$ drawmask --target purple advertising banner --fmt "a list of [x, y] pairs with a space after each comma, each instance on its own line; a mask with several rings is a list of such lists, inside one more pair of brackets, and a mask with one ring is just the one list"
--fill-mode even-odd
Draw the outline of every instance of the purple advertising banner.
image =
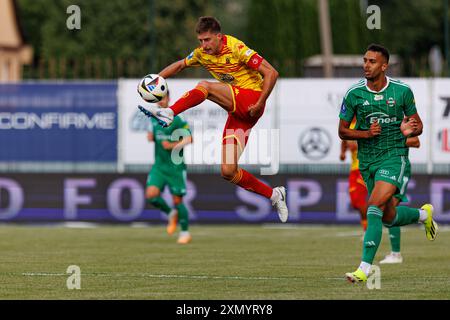
[[[0, 174], [0, 221], [29, 222], [68, 221], [118, 222], [165, 222], [165, 216], [145, 201], [145, 190], [146, 174], [44, 174], [29, 173], [25, 174]], [[255, 223], [278, 222], [278, 217], [269, 200], [235, 186], [225, 181], [217, 174], [190, 174], [188, 178], [187, 193], [184, 199], [189, 210], [191, 221], [199, 223]], [[348, 178], [344, 175], [281, 175], [265, 176], [264, 180], [272, 186], [283, 185], [287, 187], [287, 201], [290, 213], [288, 223], [357, 223], [360, 215], [350, 206], [348, 192]], [[450, 176], [439, 176], [415, 175], [409, 184], [407, 194], [410, 201], [407, 205], [419, 207], [428, 202], [434, 204], [436, 221], [443, 223], [450, 223]], [[171, 197], [168, 190], [164, 190], [163, 196], [171, 205]]]

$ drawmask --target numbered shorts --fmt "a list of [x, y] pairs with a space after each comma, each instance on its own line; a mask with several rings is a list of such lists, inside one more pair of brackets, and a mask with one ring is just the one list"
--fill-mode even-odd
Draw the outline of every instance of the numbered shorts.
[[227, 121], [224, 127], [222, 140], [222, 144], [235, 144], [237, 143], [240, 150], [242, 152], [246, 146], [251, 129], [258, 121], [260, 117], [252, 117], [249, 115], [248, 108], [257, 102], [262, 92], [249, 89], [244, 89], [229, 85], [232, 94], [233, 102], [233, 111], [229, 112]]
[[394, 185], [397, 187], [396, 193], [393, 195], [402, 202], [407, 201], [406, 192], [411, 173], [411, 166], [409, 160], [406, 156], [393, 156], [391, 158], [375, 162], [368, 165], [362, 165], [360, 162], [360, 172], [366, 184], [370, 196], [376, 181], [384, 181]]
[[351, 201], [352, 206], [356, 209], [363, 208], [367, 205], [367, 201], [368, 191], [364, 181], [359, 170], [357, 169], [351, 171], [349, 177], [349, 193]]
[[174, 170], [170, 173], [163, 172], [154, 166], [148, 175], [146, 184], [148, 188], [150, 186], [155, 186], [162, 192], [167, 184], [172, 195], [180, 196], [184, 196], [186, 193], [186, 181], [187, 179], [186, 170]]

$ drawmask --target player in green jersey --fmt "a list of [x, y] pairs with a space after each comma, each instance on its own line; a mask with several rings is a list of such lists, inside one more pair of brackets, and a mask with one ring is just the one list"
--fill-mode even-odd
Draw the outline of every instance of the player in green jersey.
[[[355, 272], [346, 273], [347, 280], [351, 282], [366, 282], [367, 278], [382, 236], [382, 224], [388, 227], [401, 226], [421, 222], [425, 225], [426, 237], [430, 240], [434, 240], [437, 234], [437, 225], [432, 218], [433, 208], [431, 204], [426, 204], [419, 209], [402, 206], [396, 207], [394, 198], [403, 199], [410, 175], [410, 164], [408, 158], [409, 149], [405, 143], [407, 137], [420, 135], [424, 126], [416, 109], [413, 93], [409, 86], [399, 81], [387, 77], [385, 73], [388, 67], [389, 59], [389, 53], [387, 49], [379, 45], [372, 44], [368, 47], [363, 59], [365, 78], [350, 88], [344, 97], [340, 112], [339, 135], [342, 140], [358, 140], [358, 158], [360, 162], [360, 170], [369, 192], [369, 197], [367, 215], [368, 226], [364, 238], [362, 258], [360, 265]], [[354, 115], [357, 119], [357, 127], [353, 130], [349, 128]]]
[[[167, 231], [169, 235], [173, 234], [176, 230], [177, 224], [179, 222], [181, 229], [178, 240], [178, 244], [186, 244], [192, 241], [192, 237], [188, 230], [189, 226], [189, 214], [187, 209], [183, 202], [183, 197], [186, 193], [186, 167], [183, 157], [183, 147], [192, 142], [192, 137], [188, 125], [180, 116], [176, 116], [171, 126], [166, 128], [161, 127], [154, 118], [151, 119], [152, 131], [148, 133], [148, 141], [155, 141], [155, 161], [149, 174], [147, 180], [146, 197], [148, 202], [168, 215], [168, 222]], [[166, 185], [168, 186], [173, 198], [173, 205], [176, 207], [172, 209], [160, 195]], [[158, 103], [163, 109], [169, 105], [169, 94]]]

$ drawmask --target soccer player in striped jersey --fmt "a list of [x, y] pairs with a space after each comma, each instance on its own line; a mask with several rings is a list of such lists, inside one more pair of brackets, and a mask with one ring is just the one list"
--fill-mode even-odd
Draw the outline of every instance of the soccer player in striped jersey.
[[247, 190], [261, 195], [271, 200], [278, 212], [279, 217], [282, 222], [286, 222], [288, 218], [288, 209], [286, 203], [286, 190], [283, 186], [273, 188], [264, 183], [248, 172], [238, 166], [238, 161], [247, 143], [250, 131], [264, 112], [266, 102], [278, 78], [278, 72], [271, 64], [241, 41], [229, 35], [222, 34], [220, 23], [213, 17], [200, 17], [196, 27], [197, 38], [201, 44], [184, 59], [174, 62], [162, 70], [159, 75], [166, 79], [189, 67], [203, 66], [219, 82], [200, 81], [195, 88], [187, 92], [169, 108], [163, 109], [153, 106], [149, 106], [147, 115], [156, 118], [162, 126], [169, 126], [175, 116], [190, 108], [200, 104], [207, 99], [216, 103], [228, 112], [228, 119], [223, 130], [222, 145], [222, 156], [221, 173], [223, 178]]
[[[406, 138], [410, 136], [418, 136], [422, 133], [423, 125], [416, 108], [413, 94], [409, 86], [399, 81], [387, 77], [385, 73], [388, 67], [389, 59], [389, 53], [387, 49], [379, 45], [373, 44], [368, 47], [363, 59], [365, 78], [349, 89], [344, 97], [339, 117], [339, 135], [342, 140], [358, 140], [358, 156], [361, 174], [368, 188], [369, 196], [367, 215], [368, 226], [364, 238], [362, 257], [359, 267], [353, 272], [346, 273], [347, 280], [351, 282], [366, 282], [367, 278], [381, 240], [383, 224], [388, 227], [401, 226], [421, 222], [425, 225], [426, 237], [430, 240], [435, 240], [437, 233], [437, 225], [433, 219], [433, 205], [425, 204], [419, 209], [402, 206], [395, 207], [394, 196], [401, 199], [404, 195], [410, 175], [410, 165], [408, 157], [409, 148], [405, 144]], [[349, 128], [354, 115], [357, 120], [357, 127], [353, 130]]]

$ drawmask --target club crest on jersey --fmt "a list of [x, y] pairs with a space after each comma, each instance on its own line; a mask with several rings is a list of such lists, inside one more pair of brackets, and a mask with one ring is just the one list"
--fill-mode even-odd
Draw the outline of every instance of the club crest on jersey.
[[376, 94], [375, 96], [374, 94], [374, 99], [375, 101], [379, 101], [383, 99], [384, 97], [385, 96]]
[[392, 107], [395, 106], [396, 102], [391, 96], [386, 102], [388, 106]]

